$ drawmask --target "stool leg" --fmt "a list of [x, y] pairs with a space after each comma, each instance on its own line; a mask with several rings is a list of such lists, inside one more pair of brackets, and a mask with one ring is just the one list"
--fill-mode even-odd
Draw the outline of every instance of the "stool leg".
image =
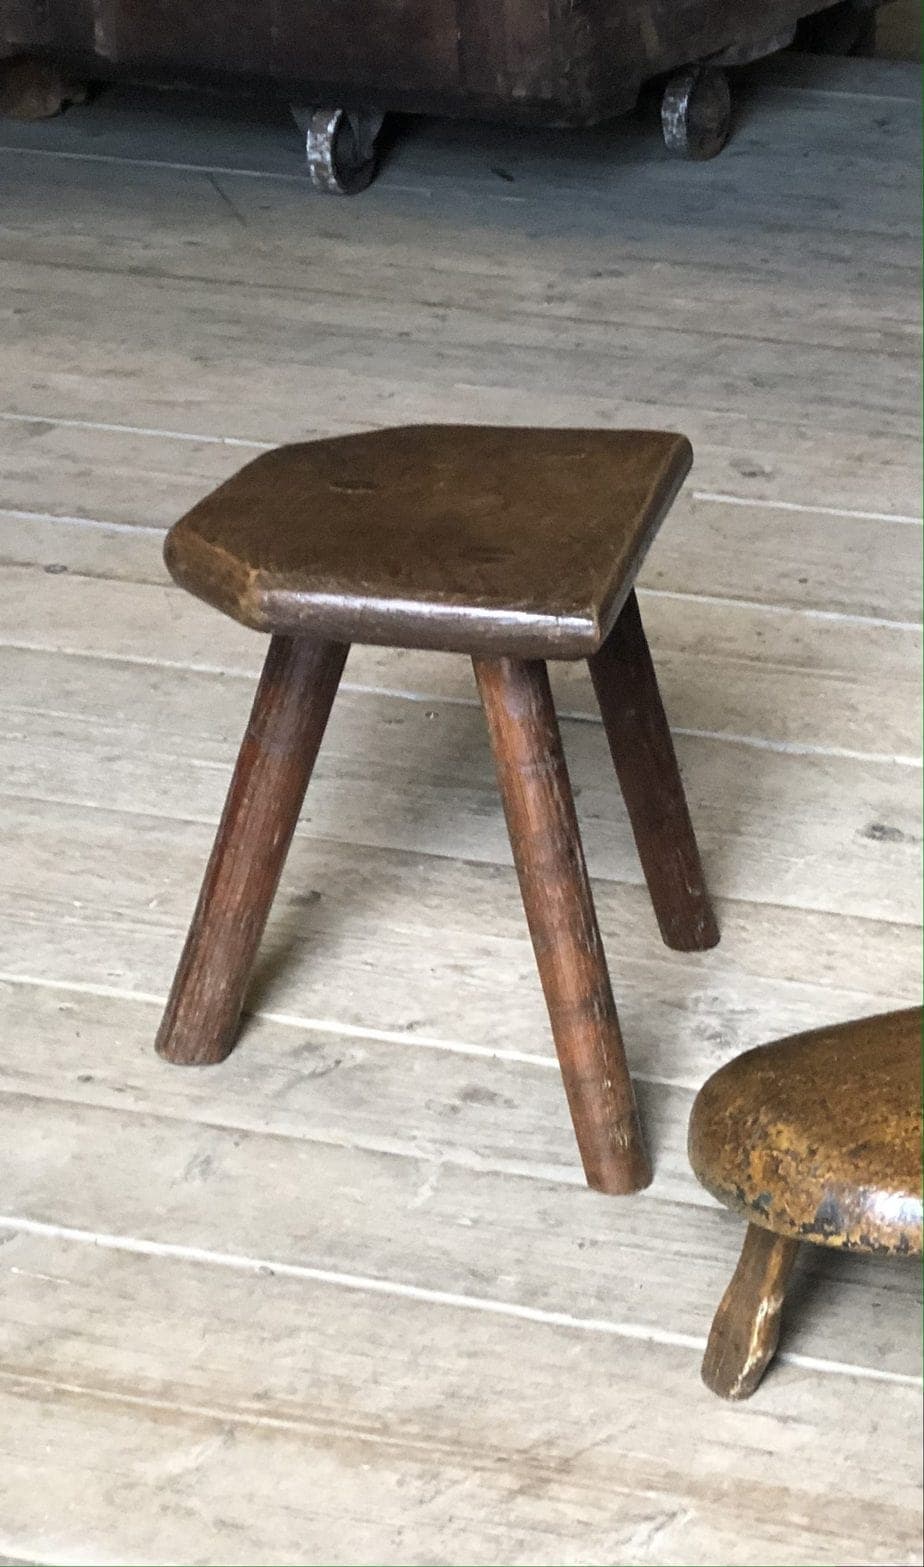
[[608, 1193], [625, 1194], [644, 1188], [651, 1179], [588, 879], [570, 785], [545, 663], [502, 658], [473, 661], [489, 730], [515, 863], [579, 1148], [589, 1186]]
[[752, 1224], [748, 1228], [738, 1264], [714, 1318], [702, 1366], [702, 1380], [716, 1394], [730, 1400], [745, 1400], [755, 1391], [776, 1351], [780, 1328], [780, 1317], [786, 1286], [800, 1243]]
[[719, 941], [719, 933], [708, 894], [678, 766], [636, 597], [633, 590], [605, 644], [588, 660], [615, 768], [624, 797], [649, 891], [664, 941], [671, 948], [684, 951], [709, 949]]
[[157, 1053], [178, 1064], [211, 1064], [222, 1060], [233, 1046], [248, 980], [340, 679], [348, 647], [274, 635], [270, 645], [193, 919], [156, 1041]]

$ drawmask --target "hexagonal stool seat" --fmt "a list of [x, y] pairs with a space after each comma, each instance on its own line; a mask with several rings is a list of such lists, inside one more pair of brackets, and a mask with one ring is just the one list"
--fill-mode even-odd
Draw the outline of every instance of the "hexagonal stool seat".
[[393, 429], [284, 447], [257, 458], [199, 504], [170, 531], [164, 554], [173, 577], [192, 593], [258, 631], [272, 633], [269, 650], [205, 881], [158, 1037], [158, 1050], [171, 1060], [193, 1064], [221, 1060], [233, 1043], [248, 978], [351, 641], [471, 654], [492, 744], [519, 879], [587, 1182], [605, 1191], [634, 1191], [650, 1177], [584, 861], [545, 660], [587, 658], [661, 931], [669, 945], [688, 950], [709, 947], [718, 937], [633, 588], [639, 566], [691, 463], [690, 445], [682, 436], [660, 433], [431, 426]]
[[750, 1220], [739, 1264], [714, 1319], [703, 1365], [704, 1382], [723, 1397], [742, 1400], [754, 1391], [775, 1352], [786, 1283], [801, 1242], [879, 1255], [920, 1255], [922, 1242], [921, 1116], [921, 1009], [914, 1008], [806, 1033], [748, 1051], [716, 1072], [699, 1091], [691, 1116], [688, 1151], [697, 1178], [721, 1202]]

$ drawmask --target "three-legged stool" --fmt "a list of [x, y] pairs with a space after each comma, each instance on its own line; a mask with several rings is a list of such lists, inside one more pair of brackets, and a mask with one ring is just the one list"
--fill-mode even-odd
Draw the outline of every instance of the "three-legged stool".
[[463, 652], [473, 658], [528, 921], [586, 1178], [598, 1190], [626, 1194], [651, 1180], [592, 898], [545, 661], [587, 659], [661, 932], [669, 947], [703, 950], [719, 939], [633, 587], [640, 563], [691, 464], [690, 444], [678, 434], [436, 426], [393, 429], [284, 447], [259, 457], [198, 505], [170, 531], [164, 554], [174, 579], [215, 607], [272, 638], [211, 858], [157, 1040], [159, 1053], [181, 1064], [219, 1062], [232, 1047], [251, 969], [351, 642]]
[[787, 1280], [802, 1242], [879, 1255], [920, 1255], [922, 1243], [921, 1136], [921, 1008], [914, 1008], [808, 1032], [750, 1050], [722, 1067], [705, 1083], [694, 1102], [689, 1133], [689, 1155], [697, 1177], [720, 1201], [749, 1220], [738, 1266], [715, 1315], [702, 1368], [703, 1381], [720, 1396], [736, 1400], [751, 1396], [775, 1353]]

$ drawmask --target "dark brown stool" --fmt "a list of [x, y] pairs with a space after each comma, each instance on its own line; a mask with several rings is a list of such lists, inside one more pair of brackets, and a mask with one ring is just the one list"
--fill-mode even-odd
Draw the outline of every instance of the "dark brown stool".
[[253, 461], [175, 524], [164, 553], [173, 578], [210, 605], [273, 637], [197, 907], [157, 1039], [159, 1053], [177, 1063], [221, 1061], [232, 1048], [250, 972], [351, 641], [469, 653], [473, 658], [526, 911], [587, 1182], [600, 1190], [622, 1194], [645, 1187], [650, 1176], [585, 865], [545, 660], [587, 658], [657, 918], [666, 944], [681, 950], [707, 949], [719, 938], [633, 588], [639, 565], [691, 464], [691, 449], [682, 435], [658, 433], [432, 426], [394, 429], [280, 448]]
[[702, 1369], [703, 1379], [713, 1391], [728, 1399], [746, 1399], [757, 1387], [776, 1350], [786, 1284], [801, 1242], [878, 1255], [920, 1255], [922, 1242], [921, 1149], [921, 1009], [914, 1008], [802, 1034], [749, 1051], [720, 1069], [704, 1084], [693, 1106], [689, 1137], [689, 1155], [698, 1180], [724, 1204], [750, 1220], [738, 1266], [715, 1316]]

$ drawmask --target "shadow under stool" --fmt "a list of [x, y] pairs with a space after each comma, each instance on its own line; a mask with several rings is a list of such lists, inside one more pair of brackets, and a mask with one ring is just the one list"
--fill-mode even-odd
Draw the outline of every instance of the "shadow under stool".
[[272, 637], [201, 893], [156, 1042], [159, 1054], [179, 1064], [217, 1063], [232, 1049], [248, 980], [351, 642], [470, 654], [489, 732], [519, 882], [587, 1184], [610, 1194], [636, 1191], [651, 1178], [601, 941], [545, 661], [586, 659], [663, 939], [677, 950], [705, 950], [719, 939], [633, 586], [639, 566], [692, 461], [686, 438], [667, 433], [424, 426], [391, 429], [283, 447], [258, 457], [189, 512], [168, 535], [164, 557], [175, 581], [219, 610]]
[[750, 1220], [738, 1266], [714, 1318], [702, 1369], [703, 1381], [723, 1398], [744, 1400], [754, 1392], [775, 1353], [787, 1281], [802, 1242], [870, 1254], [920, 1256], [922, 1245], [921, 1008], [913, 1008], [812, 1031], [753, 1049], [726, 1064], [703, 1085], [692, 1108], [689, 1137], [690, 1159], [698, 1179], [722, 1203]]

